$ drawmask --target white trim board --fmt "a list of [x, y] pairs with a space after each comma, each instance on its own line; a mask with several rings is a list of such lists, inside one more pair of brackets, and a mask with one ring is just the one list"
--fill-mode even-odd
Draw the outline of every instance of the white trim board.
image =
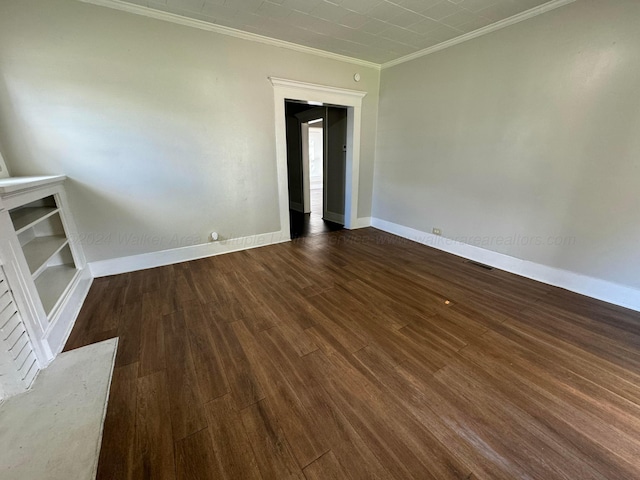
[[371, 227], [372, 219], [371, 217], [361, 217], [356, 219], [355, 225], [351, 228], [353, 229], [357, 229], [362, 228]]
[[345, 187], [345, 205], [344, 224], [347, 229], [357, 228], [359, 173], [362, 100], [367, 92], [346, 89], [272, 77], [269, 77], [274, 93], [276, 152], [281, 231], [288, 233], [290, 229], [287, 160], [285, 105], [285, 100], [295, 100], [337, 105], [347, 107], [347, 149]]
[[455, 255], [491, 266], [512, 273], [590, 297], [640, 312], [640, 290], [607, 281], [552, 267], [524, 260], [470, 245], [466, 244], [377, 218], [372, 218], [372, 226], [378, 229]]
[[118, 0], [77, 0], [81, 2], [109, 8], [156, 19], [226, 35], [246, 40], [252, 41], [331, 59], [380, 70], [380, 64], [294, 43], [232, 28], [184, 16]]
[[68, 288], [69, 294], [63, 297], [62, 303], [54, 309], [51, 315], [51, 322], [43, 336], [53, 356], [49, 361], [53, 361], [62, 351], [66, 344], [88, 294], [93, 281], [93, 277], [89, 268], [86, 266], [80, 270]]
[[209, 243], [123, 257], [92, 262], [88, 264], [94, 278], [102, 277], [174, 264], [244, 250], [290, 241], [290, 234], [288, 230], [254, 235]]
[[507, 18], [481, 28], [432, 46], [407, 55], [387, 62], [381, 65], [381, 69], [389, 68], [436, 52], [498, 30], [529, 19], [550, 11], [575, 2], [577, 0], [552, 0], [548, 2]]

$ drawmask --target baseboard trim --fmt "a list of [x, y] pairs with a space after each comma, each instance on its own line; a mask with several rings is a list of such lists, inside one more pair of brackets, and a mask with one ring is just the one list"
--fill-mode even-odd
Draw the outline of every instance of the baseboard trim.
[[56, 358], [58, 354], [62, 351], [68, 339], [93, 282], [93, 277], [88, 267], [80, 271], [65, 295], [64, 299], [53, 315], [51, 323], [42, 337], [49, 347], [52, 356], [49, 362]]
[[478, 262], [528, 278], [613, 304], [640, 312], [640, 290], [603, 280], [517, 258], [452, 240], [374, 217], [371, 221], [371, 225], [380, 230], [468, 259]]
[[355, 224], [349, 229], [357, 229], [369, 227], [371, 226], [372, 218], [370, 217], [359, 217], [361, 218], [357, 218]]
[[212, 256], [244, 250], [290, 241], [290, 236], [288, 232], [278, 231], [209, 243], [160, 251], [93, 262], [89, 263], [92, 275], [96, 278], [152, 268], [199, 259]]

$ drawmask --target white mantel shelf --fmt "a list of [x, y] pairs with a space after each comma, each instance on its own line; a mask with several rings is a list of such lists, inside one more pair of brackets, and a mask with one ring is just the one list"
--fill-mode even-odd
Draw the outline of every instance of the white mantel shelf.
[[64, 175], [53, 175], [51, 176], [35, 176], [13, 177], [4, 178], [0, 179], [0, 195], [9, 194], [15, 192], [51, 184], [60, 183], [64, 181], [67, 177]]

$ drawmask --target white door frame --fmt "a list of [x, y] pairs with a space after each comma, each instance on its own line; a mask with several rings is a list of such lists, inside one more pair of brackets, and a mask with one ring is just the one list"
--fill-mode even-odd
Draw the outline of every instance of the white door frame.
[[283, 235], [290, 237], [286, 133], [285, 100], [295, 100], [328, 104], [347, 107], [347, 146], [345, 200], [345, 229], [357, 228], [358, 194], [362, 99], [367, 92], [357, 91], [278, 78], [269, 77], [274, 89], [276, 152], [281, 230]]
[[302, 171], [303, 183], [302, 187], [303, 195], [303, 212], [306, 214], [311, 213], [310, 194], [310, 169], [309, 146], [309, 124], [302, 121], [300, 131], [301, 129], [302, 159]]
[[325, 117], [326, 109], [322, 107], [307, 110], [299, 113], [294, 116], [301, 122], [302, 152], [303, 188], [303, 209], [304, 213], [311, 213], [310, 195], [310, 183], [309, 144], [309, 126], [308, 122], [312, 120], [321, 119], [325, 122]]

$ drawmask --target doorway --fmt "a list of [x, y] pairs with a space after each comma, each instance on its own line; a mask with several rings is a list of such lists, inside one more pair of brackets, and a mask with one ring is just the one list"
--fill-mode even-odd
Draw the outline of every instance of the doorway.
[[281, 230], [278, 234], [284, 239], [291, 238], [290, 231], [290, 205], [287, 156], [287, 122], [285, 112], [285, 100], [291, 100], [318, 105], [341, 105], [346, 107], [346, 150], [345, 154], [346, 162], [344, 188], [344, 210], [342, 222], [347, 229], [356, 228], [367, 225], [366, 219], [359, 219], [357, 215], [358, 207], [358, 194], [362, 99], [366, 96], [366, 92], [335, 87], [320, 85], [273, 77], [269, 77], [274, 93], [276, 148], [279, 208]]
[[344, 227], [346, 167], [347, 112], [345, 107], [312, 104], [305, 102], [286, 100], [285, 105], [287, 152], [287, 167], [290, 231], [291, 238], [295, 238], [338, 230]]

